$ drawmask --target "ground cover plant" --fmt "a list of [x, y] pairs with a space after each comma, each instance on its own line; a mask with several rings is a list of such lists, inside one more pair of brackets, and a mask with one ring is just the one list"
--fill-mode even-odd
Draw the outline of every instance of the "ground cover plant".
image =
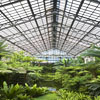
[[64, 90], [59, 90], [57, 93], [59, 97], [58, 96], [58, 100], [100, 100], [100, 96], [99, 96], [92, 98], [91, 97], [91, 96], [80, 93], [74, 92], [73, 91], [71, 92]]
[[37, 85], [36, 84], [31, 87], [27, 85], [29, 84], [25, 84], [25, 86], [20, 85], [18, 84], [14, 85], [12, 84], [8, 86], [6, 82], [3, 82], [3, 87], [1, 87], [0, 92], [0, 98], [1, 100], [5, 100], [8, 99], [6, 100], [10, 99], [8, 100], [17, 99], [19, 100], [22, 99], [20, 100], [24, 99], [22, 100], [27, 99], [25, 100], [29, 99], [33, 99], [34, 97], [38, 97], [44, 95], [48, 93], [48, 88], [44, 87], [37, 87]]

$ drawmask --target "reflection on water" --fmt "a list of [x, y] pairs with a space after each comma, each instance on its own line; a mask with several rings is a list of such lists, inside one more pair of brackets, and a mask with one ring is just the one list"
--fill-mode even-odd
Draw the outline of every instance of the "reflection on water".
[[48, 87], [48, 90], [51, 91], [56, 91], [56, 88]]

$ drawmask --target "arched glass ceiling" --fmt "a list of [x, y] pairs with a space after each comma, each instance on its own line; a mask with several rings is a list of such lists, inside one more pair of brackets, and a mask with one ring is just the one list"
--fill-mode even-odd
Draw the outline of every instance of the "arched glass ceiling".
[[100, 42], [100, 1], [98, 0], [1, 0], [0, 3], [0, 37], [6, 40], [19, 48], [28, 52], [33, 55], [37, 54], [41, 54], [41, 52], [47, 51], [53, 49], [55, 49], [66, 52], [67, 56], [68, 55], [76, 56], [77, 55], [89, 47], [90, 47], [91, 44], [95, 44]]

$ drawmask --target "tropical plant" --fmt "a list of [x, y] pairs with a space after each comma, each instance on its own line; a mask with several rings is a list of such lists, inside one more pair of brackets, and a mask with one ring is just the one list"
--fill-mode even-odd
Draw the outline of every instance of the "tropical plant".
[[43, 79], [42, 75], [38, 72], [29, 72], [27, 75], [27, 83], [32, 86], [33, 84], [37, 84], [41, 83], [41, 82]]
[[21, 52], [16, 52], [12, 53], [12, 54], [9, 61], [8, 62], [8, 63], [19, 62], [23, 62], [24, 56], [25, 58], [24, 51], [19, 51]]
[[57, 89], [58, 88], [62, 88], [62, 81], [65, 75], [63, 75], [59, 72], [56, 72], [54, 76], [53, 82], [54, 81], [56, 84]]
[[18, 85], [19, 84], [13, 85], [12, 83], [9, 87], [6, 82], [3, 82], [3, 89], [2, 87], [0, 92], [1, 96], [0, 94], [1, 98], [5, 100], [6, 99], [12, 99], [18, 97], [16, 96], [23, 92], [23, 90], [22, 86]]
[[99, 69], [100, 71], [100, 47], [98, 47], [94, 45], [92, 45], [91, 48], [90, 48], [83, 53], [82, 52], [82, 56], [89, 57], [94, 57], [95, 60], [88, 62], [84, 65], [86, 66], [85, 69], [89, 71], [90, 71], [93, 76], [93, 78], [97, 78], [98, 72]]
[[29, 96], [26, 94], [22, 95], [24, 94], [21, 94], [17, 95], [16, 99], [19, 100], [30, 100], [30, 96]]
[[[84, 59], [81, 55], [79, 56], [75, 59], [74, 58], [75, 62], [73, 66], [84, 66]], [[73, 60], [73, 62], [74, 62], [74, 61]]]
[[93, 79], [88, 83], [86, 85], [88, 88], [89, 95], [94, 96], [99, 96], [100, 94], [100, 76], [98, 76], [98, 77]]
[[71, 62], [70, 63], [70, 59], [65, 59], [65, 58], [55, 63], [55, 66], [62, 66], [66, 67], [70, 66]]
[[93, 78], [97, 78], [98, 72], [99, 69], [100, 71], [100, 63], [96, 61], [91, 61], [87, 63], [84, 67], [84, 69], [88, 71], [92, 74]]
[[18, 52], [20, 53], [16, 52], [15, 52], [10, 56], [10, 60], [9, 58], [6, 62], [9, 67], [16, 67], [14, 68], [22, 67], [26, 68], [26, 69], [31, 66], [31, 62], [32, 58], [28, 56], [25, 56], [23, 51]]
[[76, 57], [78, 58], [73, 58], [65, 59], [65, 58], [55, 63], [55, 66], [62, 66], [66, 67], [73, 66], [83, 66], [84, 64], [84, 58], [81, 56]]
[[46, 94], [48, 92], [48, 88], [44, 87], [40, 88], [42, 87], [37, 87], [37, 85], [36, 84], [31, 87], [30, 87], [26, 82], [25, 87], [26, 94], [31, 96], [32, 97], [36, 97]]
[[44, 87], [37, 87], [37, 85], [36, 84], [31, 87], [29, 86], [28, 85], [26, 82], [25, 86], [17, 85], [19, 84], [13, 85], [12, 83], [9, 87], [6, 82], [3, 82], [3, 86], [0, 90], [0, 100], [34, 100], [33, 97], [37, 97], [42, 95], [46, 95], [44, 94], [48, 93], [49, 89], [48, 91], [48, 88]]
[[6, 56], [7, 57], [10, 53], [9, 49], [8, 51], [7, 48], [7, 44], [6, 46], [5, 41], [1, 40], [0, 41], [0, 59], [1, 61], [2, 57]]
[[[90, 72], [89, 74], [89, 71], [85, 70], [83, 67], [77, 66], [71, 66], [69, 67], [62, 67], [56, 71], [55, 75], [54, 76], [54, 81], [56, 84], [60, 84], [58, 86], [58, 88], [64, 88], [71, 91], [84, 92], [88, 91], [87, 90], [87, 86], [85, 89], [85, 85], [90, 79], [91, 81], [92, 76]], [[84, 89], [82, 89], [82, 86], [84, 86]]]
[[90, 48], [81, 54], [81, 56], [86, 56], [91, 57], [89, 56], [94, 57], [99, 57], [100, 59], [100, 47], [98, 47], [94, 45], [92, 45], [91, 48]]
[[96, 96], [98, 97], [94, 97], [94, 100], [100, 100], [100, 96]]
[[0, 61], [0, 70], [3, 70], [8, 68], [7, 64], [3, 61]]
[[85, 95], [81, 93], [71, 92], [64, 90], [63, 91], [62, 89], [57, 92], [57, 93], [60, 98], [60, 99], [57, 100], [92, 100], [90, 96]]
[[20, 67], [24, 67], [26, 69], [30, 68], [28, 67], [33, 67], [33, 62], [40, 61], [34, 57], [28, 56], [25, 55], [24, 51], [19, 51], [21, 52], [16, 52], [12, 53], [12, 54], [8, 60], [6, 62], [8, 66], [13, 67], [17, 67], [15, 68]]

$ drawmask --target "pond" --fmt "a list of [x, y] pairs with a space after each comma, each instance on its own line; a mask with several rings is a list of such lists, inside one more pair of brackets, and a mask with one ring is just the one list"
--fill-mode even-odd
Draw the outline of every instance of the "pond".
[[48, 87], [48, 90], [51, 91], [56, 91], [56, 88], [50, 87]]

